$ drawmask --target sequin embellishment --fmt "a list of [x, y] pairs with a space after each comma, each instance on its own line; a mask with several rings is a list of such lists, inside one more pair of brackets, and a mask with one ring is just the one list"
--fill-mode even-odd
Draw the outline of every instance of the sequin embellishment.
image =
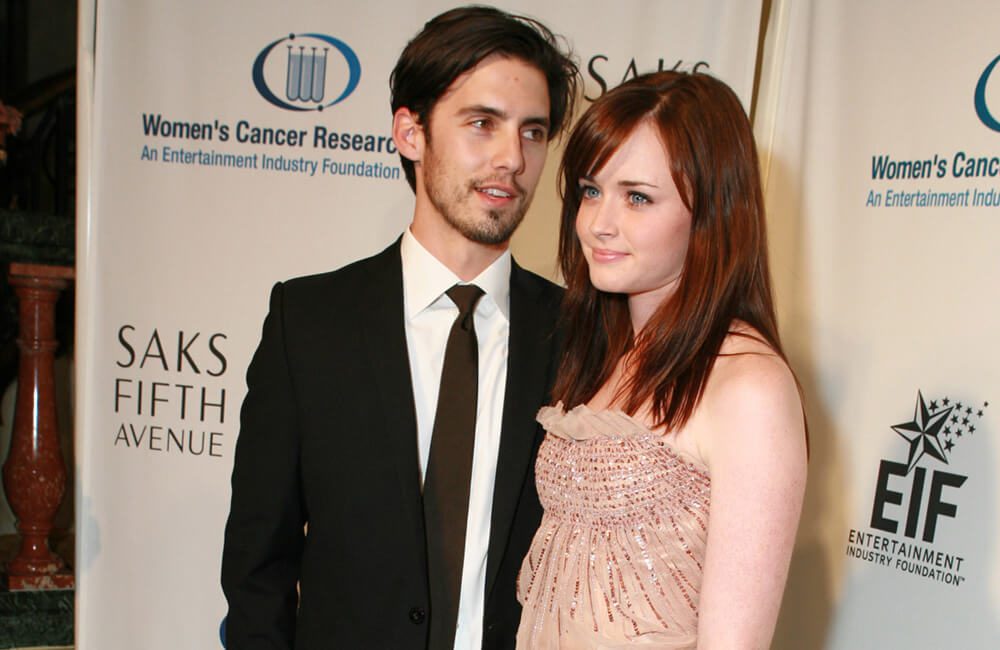
[[540, 410], [538, 418], [548, 433], [537, 455], [536, 484], [545, 515], [518, 577], [517, 592], [524, 609], [518, 636], [518, 649], [544, 650], [613, 646], [617, 643], [639, 642], [663, 648], [695, 648], [698, 598], [706, 542], [711, 481], [704, 465], [674, 449], [661, 434], [653, 433], [621, 411], [593, 411], [583, 405], [566, 412], [560, 404]]

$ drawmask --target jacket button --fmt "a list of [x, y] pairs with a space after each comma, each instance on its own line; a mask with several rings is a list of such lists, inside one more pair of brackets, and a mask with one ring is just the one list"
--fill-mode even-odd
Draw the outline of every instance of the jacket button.
[[418, 625], [423, 623], [426, 619], [426, 613], [422, 608], [418, 607], [414, 607], [409, 610], [409, 618], [412, 623]]

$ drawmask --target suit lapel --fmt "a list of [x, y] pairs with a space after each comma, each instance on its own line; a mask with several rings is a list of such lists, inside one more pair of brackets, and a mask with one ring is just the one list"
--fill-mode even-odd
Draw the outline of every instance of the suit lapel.
[[551, 358], [547, 335], [551, 325], [538, 303], [538, 289], [526, 281], [526, 273], [514, 263], [511, 276], [509, 353], [500, 442], [492, 508], [486, 583], [487, 598], [490, 593], [506, 548], [511, 526], [529, 467], [532, 462], [537, 430], [534, 418], [546, 394], [548, 369]]
[[[539, 304], [539, 289], [530, 282], [527, 272], [513, 263], [511, 273], [509, 354], [499, 449], [492, 508], [485, 594], [490, 593], [506, 549], [511, 526], [533, 457], [538, 429], [534, 422], [536, 413], [546, 395], [551, 352], [547, 336], [552, 325], [547, 309]], [[414, 561], [426, 562], [425, 541], [418, 456], [416, 419], [404, 324], [402, 267], [398, 241], [379, 255], [372, 269], [370, 286], [358, 308], [359, 326], [363, 328], [366, 354], [372, 366], [381, 412], [372, 416], [383, 418], [386, 433], [386, 457], [395, 465], [405, 520], [401, 535], [410, 535], [410, 547], [415, 551]]]
[[386, 456], [396, 467], [403, 508], [406, 518], [407, 530], [417, 534], [412, 547], [423, 557], [424, 539], [415, 411], [404, 325], [402, 270], [398, 241], [380, 254], [374, 267], [364, 309], [359, 310], [360, 325], [363, 329], [367, 356], [371, 363], [382, 412], [372, 416], [384, 418], [386, 435]]

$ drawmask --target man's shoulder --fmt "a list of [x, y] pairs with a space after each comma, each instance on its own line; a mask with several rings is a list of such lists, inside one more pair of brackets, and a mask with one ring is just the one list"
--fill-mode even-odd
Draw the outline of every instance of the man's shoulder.
[[290, 278], [280, 283], [286, 296], [298, 296], [307, 297], [319, 294], [353, 293], [363, 291], [373, 283], [389, 274], [400, 267], [398, 245], [393, 244], [376, 255], [352, 262], [335, 270]]
[[563, 288], [540, 275], [520, 266], [515, 262], [512, 266], [512, 274], [511, 285], [512, 291], [520, 291], [529, 296], [533, 296], [541, 303], [549, 305], [558, 306], [564, 293]]

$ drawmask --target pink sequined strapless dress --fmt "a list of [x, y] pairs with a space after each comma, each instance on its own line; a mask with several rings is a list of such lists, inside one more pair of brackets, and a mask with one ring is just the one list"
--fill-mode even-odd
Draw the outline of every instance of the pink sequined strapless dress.
[[517, 640], [518, 650], [606, 650], [638, 647], [672, 649], [696, 647], [698, 603], [706, 542], [711, 483], [705, 465], [671, 446], [664, 435], [654, 433], [621, 411], [593, 411], [583, 404], [565, 413], [561, 404], [542, 408], [537, 417], [548, 433], [537, 455], [536, 484], [545, 515], [518, 576], [517, 593], [523, 609]]

